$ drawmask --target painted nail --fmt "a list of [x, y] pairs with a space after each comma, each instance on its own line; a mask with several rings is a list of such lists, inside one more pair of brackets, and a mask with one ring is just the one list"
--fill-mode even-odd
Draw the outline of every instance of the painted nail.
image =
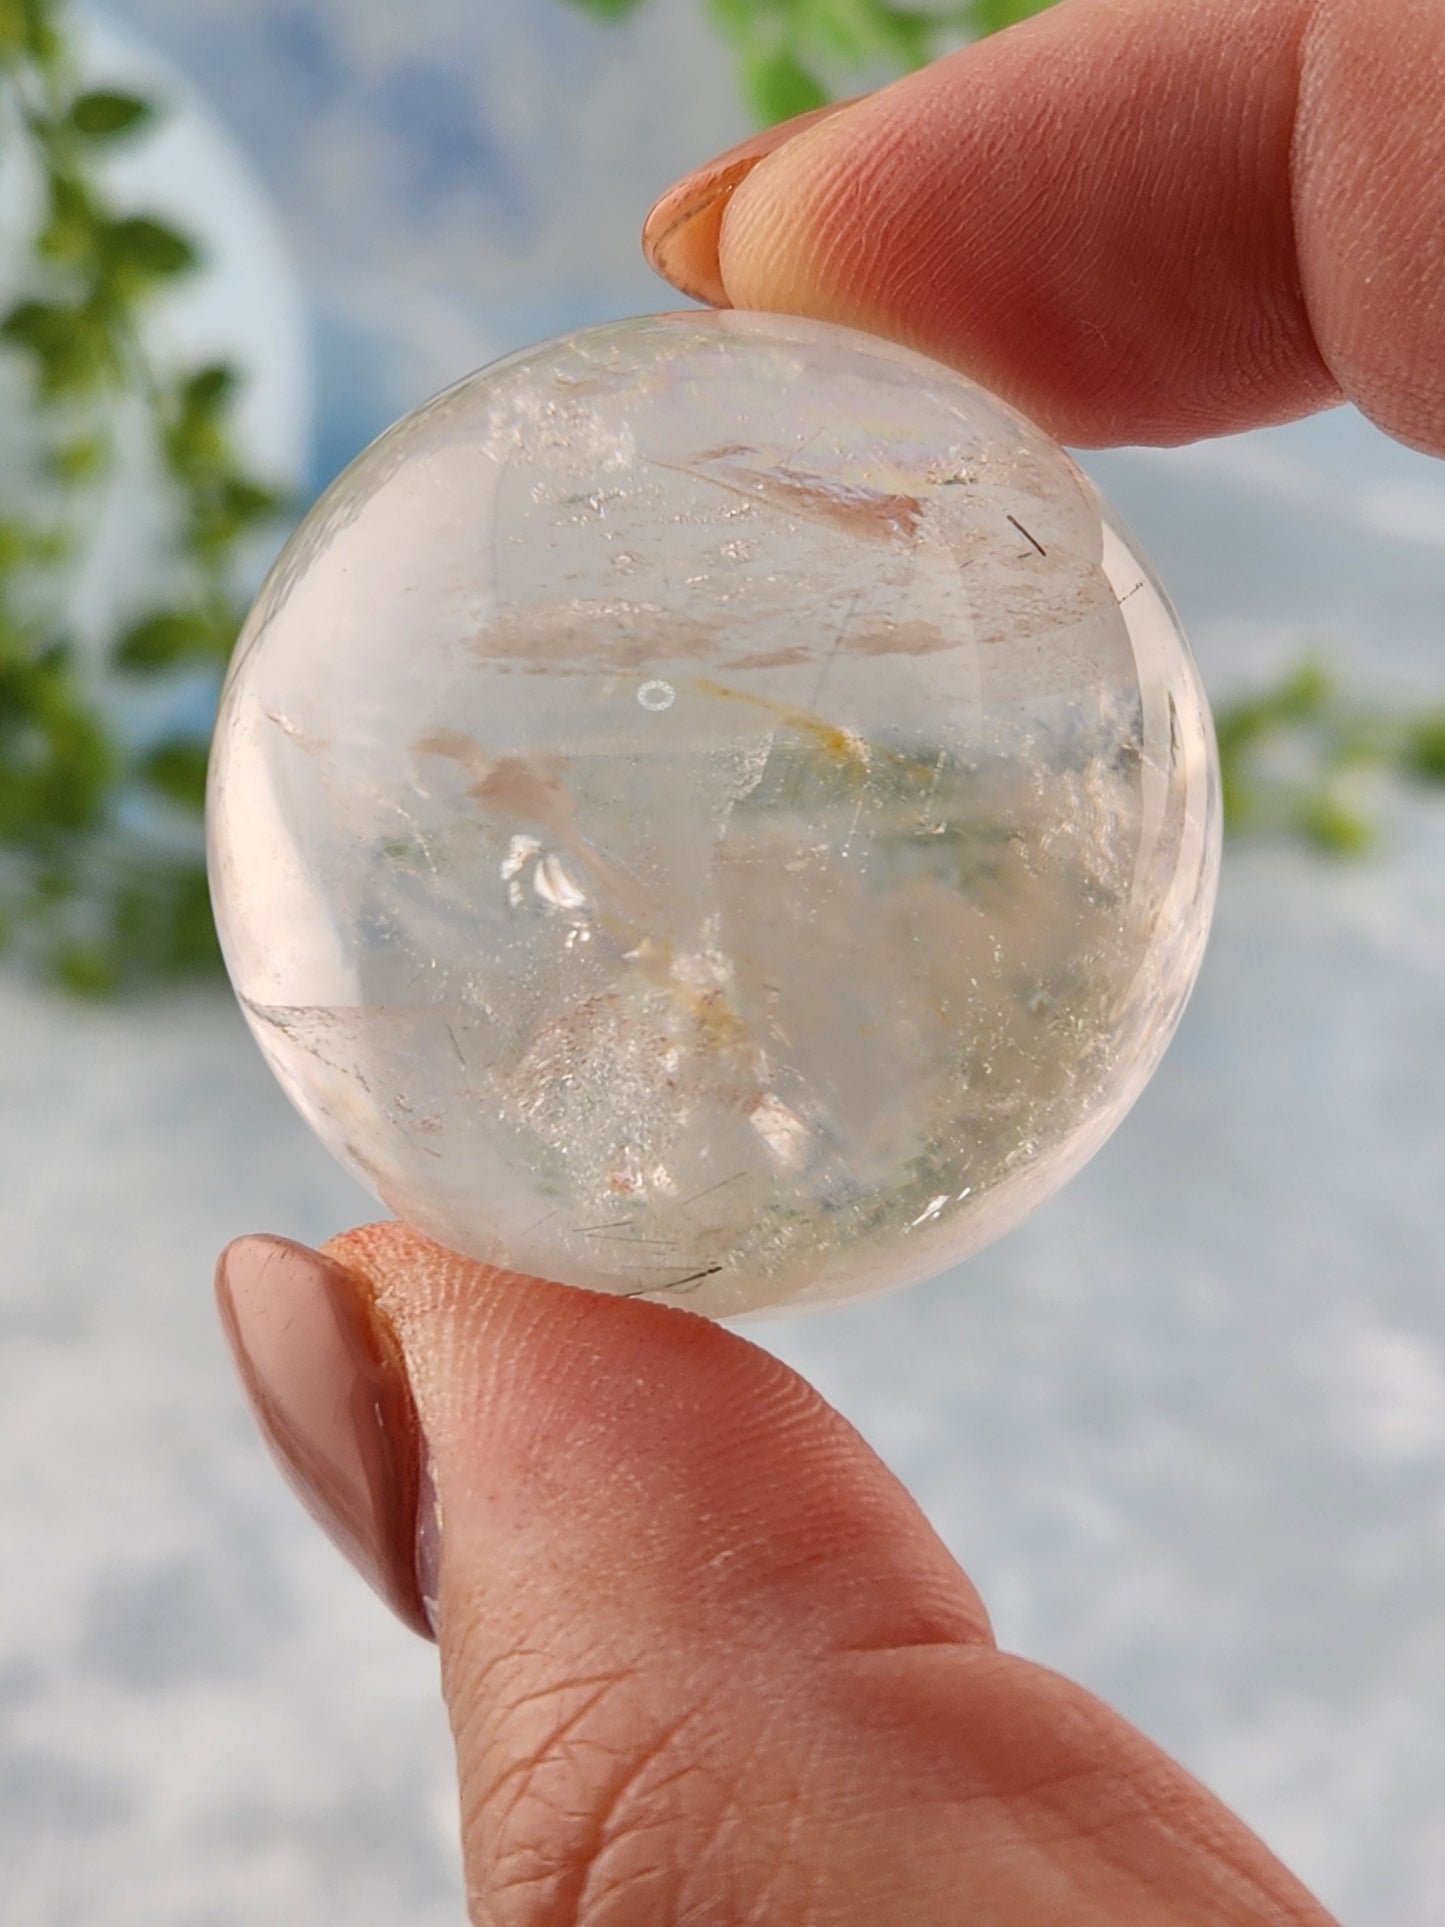
[[726, 151], [670, 189], [653, 207], [643, 227], [643, 253], [655, 271], [689, 297], [716, 307], [730, 306], [719, 268], [719, 247], [723, 219], [731, 196], [756, 165], [805, 129], [855, 104], [851, 100], [825, 105], [766, 130]]
[[427, 1475], [424, 1442], [399, 1348], [362, 1287], [343, 1267], [302, 1245], [266, 1235], [241, 1238], [221, 1255], [215, 1285], [222, 1323], [257, 1423], [280, 1468], [312, 1517], [405, 1624], [426, 1638], [433, 1634], [437, 1539], [435, 1505]]

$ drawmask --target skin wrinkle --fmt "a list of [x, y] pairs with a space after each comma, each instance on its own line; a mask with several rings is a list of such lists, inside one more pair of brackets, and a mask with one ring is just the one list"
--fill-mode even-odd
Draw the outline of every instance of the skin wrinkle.
[[[512, 1921], [505, 1905], [520, 1896], [529, 1910], [515, 1915], [519, 1923], [581, 1922], [631, 1927], [639, 1920], [737, 1919], [733, 1911], [693, 1910], [681, 1898], [690, 1886], [702, 1882], [704, 1893], [730, 1889], [727, 1865], [748, 1866], [748, 1841], [756, 1839], [763, 1817], [756, 1797], [739, 1808], [728, 1790], [733, 1774], [719, 1775], [710, 1762], [706, 1713], [696, 1710], [661, 1723], [644, 1742], [630, 1737], [638, 1723], [619, 1722], [617, 1734], [578, 1730], [597, 1711], [616, 1714], [616, 1704], [596, 1695], [559, 1725], [554, 1743], [527, 1758], [522, 1784], [511, 1787], [512, 1773], [492, 1788], [486, 1802], [468, 1801], [466, 1837], [485, 1839], [487, 1861], [494, 1871], [485, 1890], [489, 1920]], [[613, 1911], [616, 1898], [643, 1882], [667, 1896], [667, 1908], [646, 1916]], [[585, 1801], [566, 1797], [576, 1786], [588, 1789]]]
[[485, 1743], [473, 1746], [474, 1770], [463, 1778], [462, 1823], [468, 1862], [488, 1869], [486, 1896], [493, 1909], [521, 1893], [528, 1911], [515, 1915], [519, 1921], [537, 1919], [533, 1897], [544, 1893], [550, 1916], [569, 1921], [578, 1916], [577, 1902], [596, 1851], [601, 1816], [610, 1808], [614, 1786], [626, 1783], [650, 1748], [630, 1739], [635, 1725], [625, 1696], [621, 1710], [615, 1705], [616, 1688], [633, 1680], [574, 1685], [562, 1680], [546, 1693], [526, 1696], [528, 1738], [519, 1745], [511, 1731], [519, 1707], [492, 1706]]
[[[1301, 1891], [1292, 1907], [1274, 1900], [1258, 1844], [1231, 1827], [1221, 1809], [1201, 1805], [1189, 1777], [1136, 1733], [1121, 1747], [1111, 1711], [1081, 1688], [1045, 1668], [997, 1651], [956, 1652], [950, 1666], [888, 1679], [878, 1691], [865, 1675], [852, 1674], [839, 1716], [864, 1737], [860, 1754], [883, 1753], [895, 1722], [915, 1739], [933, 1720], [933, 1749], [922, 1744], [917, 1788], [900, 1781], [894, 1791], [903, 1812], [945, 1787], [943, 1837], [983, 1839], [985, 1858], [994, 1850], [999, 1815], [1004, 1815], [1015, 1854], [1042, 1857], [1066, 1881], [1069, 1904], [1090, 1906], [1087, 1913], [1059, 1912], [1057, 1919], [1071, 1927], [1116, 1921], [1109, 1907], [1134, 1899], [1153, 1868], [1169, 1883], [1182, 1857], [1199, 1866], [1197, 1903], [1160, 1916], [1161, 1920], [1235, 1927], [1240, 1921], [1320, 1924], [1323, 1916]], [[965, 1705], [977, 1735], [997, 1735], [998, 1744], [962, 1745], [954, 1711]], [[1160, 1842], [1152, 1860], [1140, 1851], [1141, 1838]], [[1025, 1698], [1017, 1689], [1024, 1677], [1037, 1689]], [[1054, 1914], [1039, 1913], [1040, 1927], [1052, 1927]]]
[[[811, 1815], [801, 1795], [797, 1794], [780, 1809], [782, 1824], [773, 1853], [752, 1887], [752, 1898], [747, 1919], [764, 1927], [789, 1918], [800, 1920], [822, 1919], [815, 1911], [820, 1902], [821, 1874], [815, 1879], [811, 1872], [812, 1858], [808, 1850]], [[715, 1834], [719, 1855], [731, 1850], [733, 1839], [746, 1838], [753, 1824], [746, 1800], [733, 1796], [720, 1814]]]
[[587, 1744], [596, 1757], [583, 1772], [569, 1754], [567, 1733], [560, 1733], [551, 1753], [562, 1749], [560, 1788], [586, 1787], [586, 1801], [566, 1803], [542, 1786], [542, 1768], [559, 1764], [551, 1755], [535, 1763], [524, 1790], [514, 1797], [502, 1826], [529, 1843], [528, 1851], [536, 1857], [538, 1839], [551, 1841], [557, 1835], [553, 1809], [572, 1830], [572, 1842], [550, 1874], [559, 1906], [566, 1908], [568, 1918], [582, 1913], [584, 1896], [609, 1845], [617, 1845], [630, 1831], [623, 1816], [630, 1800], [639, 1806], [652, 1824], [675, 1833], [678, 1829], [673, 1803], [658, 1798], [679, 1783], [689, 1784], [702, 1777], [695, 1765], [658, 1781], [652, 1769], [675, 1748], [678, 1737], [691, 1723], [691, 1717], [671, 1723], [649, 1740], [616, 1747], [597, 1737]]
[[[1047, 1699], [1028, 1703], [1018, 1691], [1021, 1678], [1034, 1676], [1021, 1663], [980, 1654], [970, 1663], [971, 1680], [949, 1683], [947, 1671], [930, 1683], [929, 1696], [937, 1723], [934, 1758], [919, 1738], [927, 1715], [906, 1722], [917, 1760], [917, 1784], [895, 1786], [899, 1824], [931, 1799], [937, 1810], [940, 1855], [952, 1841], [955, 1861], [988, 1869], [997, 1859], [1047, 1871], [1029, 1880], [1030, 1890], [1059, 1887], [1072, 1904], [1103, 1897], [1131, 1900], [1153, 1864], [1164, 1864], [1176, 1890], [1180, 1864], [1195, 1865], [1199, 1888], [1217, 1890], [1220, 1883], [1197, 1847], [1200, 1828], [1169, 1828], [1170, 1779], [1144, 1747], [1134, 1767], [1108, 1737], [1108, 1715]], [[905, 1694], [898, 1705], [890, 1695], [880, 1708], [884, 1721], [902, 1723], [910, 1702]], [[854, 1705], [846, 1711], [851, 1730], [867, 1736], [871, 1723]], [[1178, 1851], [1145, 1850], [1171, 1831], [1177, 1836]], [[1059, 1917], [1072, 1923], [1095, 1915], [1061, 1907]], [[964, 1741], [954, 1723], [966, 1718], [973, 1735]], [[1233, 1922], [1253, 1917], [1242, 1906], [1226, 1916]], [[1106, 1908], [1100, 1918], [1117, 1918]]]
[[[687, 1830], [692, 1837], [689, 1863], [695, 1867], [713, 1857], [711, 1798], [706, 1803], [704, 1824], [699, 1830], [696, 1789], [711, 1795], [713, 1775], [697, 1757], [687, 1758], [683, 1746], [697, 1722], [693, 1713], [664, 1726], [645, 1748], [633, 1748], [620, 1760], [614, 1781], [595, 1803], [574, 1902], [579, 1919], [599, 1919], [610, 1896], [631, 1886], [637, 1876], [620, 1877], [608, 1871], [608, 1862], [622, 1859], [656, 1832], [666, 1839], [678, 1831], [677, 1814], [693, 1807]], [[657, 1855], [643, 1852], [644, 1876], [652, 1880], [658, 1872]], [[676, 1890], [686, 1877], [672, 1871], [670, 1883]], [[678, 1802], [678, 1789], [688, 1790], [688, 1798]], [[658, 1772], [671, 1759], [671, 1770]], [[676, 1852], [669, 1856], [676, 1869]]]
[[[899, 1824], [916, 1817], [932, 1782], [946, 1784], [950, 1790], [947, 1802], [934, 1801], [940, 1816], [940, 1831], [962, 1841], [979, 1832], [990, 1844], [996, 1829], [987, 1824], [986, 1808], [1000, 1807], [1021, 1812], [1020, 1845], [1026, 1850], [1042, 1846], [1065, 1863], [1056, 1871], [1061, 1895], [1058, 1913], [1039, 1914], [1039, 1920], [1077, 1922], [1113, 1920], [1112, 1913], [1091, 1911], [1098, 1891], [1100, 1850], [1112, 1833], [1118, 1832], [1126, 1843], [1118, 1874], [1121, 1893], [1131, 1887], [1130, 1825], [1145, 1817], [1152, 1830], [1165, 1832], [1172, 1804], [1169, 1790], [1147, 1773], [1136, 1796], [1132, 1780], [1119, 1778], [1111, 1762], [1099, 1767], [1092, 1759], [1079, 1764], [1070, 1756], [1063, 1767], [1045, 1775], [1036, 1768], [1037, 1757], [1049, 1758], [1047, 1745], [1037, 1752], [1026, 1743], [1021, 1752], [1028, 1771], [1001, 1785], [982, 1780], [971, 1786], [955, 1772], [933, 1774], [916, 1797], [911, 1788], [899, 1787], [893, 1797], [901, 1801]], [[1110, 1718], [1103, 1709], [1086, 1702], [1073, 1717], [1047, 1721], [1050, 1737], [1068, 1736], [1071, 1723], [1081, 1750], [1087, 1752], [1099, 1723]], [[863, 1760], [888, 1759], [887, 1748], [868, 1744], [866, 1722], [860, 1739], [857, 1723], [858, 1680], [851, 1680], [841, 1722]], [[1234, 1922], [1248, 1917], [1231, 1901], [1230, 1911], [1180, 1917]], [[960, 1743], [956, 1732], [940, 1739], [941, 1750], [956, 1756]], [[835, 1788], [831, 1802], [845, 1809], [837, 1818], [846, 1825], [848, 1799]], [[871, 1786], [859, 1790], [858, 1804], [865, 1811], [874, 1803]], [[1067, 1868], [1084, 1848], [1082, 1869], [1077, 1882]], [[1240, 1881], [1237, 1898], [1257, 1891], [1257, 1881]], [[802, 1731], [816, 1730], [816, 1722], [803, 1718], [796, 1722]], [[1072, 1910], [1086, 1900], [1091, 1904], [1088, 1914]], [[543, 1806], [532, 1814], [547, 1820], [550, 1808]], [[1019, 1662], [999, 1660], [1004, 1667], [1013, 1670]], [[489, 1848], [494, 1861], [499, 1850], [493, 1839]], [[935, 1680], [930, 1698], [940, 1698]], [[1064, 1692], [1074, 1691], [1059, 1681], [1055, 1684]], [[555, 1917], [571, 1921], [572, 1914], [562, 1913]], [[802, 1914], [783, 1918], [812, 1919]]]
[[[459, 1729], [459, 1755], [464, 1759], [501, 1753], [505, 1758], [521, 1753], [527, 1780], [521, 1794], [536, 1794], [538, 1772], [557, 1749], [557, 1740], [544, 1748], [529, 1746], [523, 1752], [507, 1731], [507, 1722], [514, 1718], [518, 1704], [502, 1679], [497, 1677], [497, 1661], [484, 1661], [484, 1685], [472, 1680], [463, 1683], [454, 1676], [449, 1681], [450, 1701], [495, 1709], [500, 1699], [504, 1710], [487, 1717], [486, 1730]], [[497, 1784], [489, 1784], [480, 1790], [468, 1789], [466, 1836], [475, 1842], [486, 1842], [487, 1857], [499, 1867], [499, 1879], [507, 1879], [512, 1889], [520, 1885], [509, 1862], [519, 1857], [528, 1861], [528, 1842], [551, 1816], [551, 1806], [533, 1801], [527, 1825], [519, 1825], [514, 1811], [497, 1820], [497, 1801], [502, 1792]], [[545, 1645], [540, 1653], [535, 1647], [523, 1654], [515, 1670], [523, 1673], [545, 1655]], [[536, 1703], [545, 1711], [546, 1704], [566, 1693], [562, 1687], [554, 1694], [550, 1687], [546, 1692], [530, 1694], [527, 1703]], [[510, 1854], [501, 1842], [519, 1830], [523, 1843]], [[575, 1861], [578, 1847], [566, 1843], [565, 1861]], [[558, 1736], [565, 1739], [577, 1723], [572, 1718]], [[559, 1905], [558, 1919], [572, 1919], [572, 1914]], [[584, 1717], [591, 1717], [598, 1707], [592, 1703], [584, 1710]], [[645, 1731], [644, 1721], [633, 1719], [632, 1728]], [[747, 1861], [742, 1839], [738, 1844], [742, 1860]], [[569, 1686], [576, 1687], [576, 1676], [572, 1676]], [[560, 1639], [556, 1650], [566, 1650]], [[629, 1725], [625, 1718], [621, 1729]], [[569, 1802], [559, 1802], [565, 1809]]]
[[1308, 1903], [1261, 1847], [1170, 1762], [1088, 1695], [996, 1651], [972, 1587], [907, 1496], [852, 1430], [781, 1363], [727, 1332], [687, 1315], [502, 1276], [441, 1252], [398, 1226], [343, 1238], [334, 1249], [389, 1321], [407, 1357], [443, 1510], [438, 1637], [457, 1746], [471, 1918], [490, 1927], [851, 1927], [958, 1927], [961, 1895], [975, 1927], [1266, 1927], [1326, 1920]]

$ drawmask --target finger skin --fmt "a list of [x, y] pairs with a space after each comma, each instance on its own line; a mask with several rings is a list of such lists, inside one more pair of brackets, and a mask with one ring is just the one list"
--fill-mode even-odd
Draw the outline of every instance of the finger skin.
[[734, 185], [718, 228], [718, 281], [732, 306], [814, 315], [892, 336], [963, 368], [1073, 443], [1174, 442], [1295, 417], [1349, 397], [1393, 436], [1445, 453], [1445, 7], [1431, 0], [1225, 0], [1065, 0], [1057, 8], [909, 77], [778, 145]]
[[1295, 176], [1302, 282], [1315, 329], [1344, 391], [1389, 432], [1430, 452], [1445, 454], [1445, 7], [1436, 0], [1392, 0], [1386, 9], [1365, 0], [1333, 0], [1313, 7], [1301, 59], [1301, 97], [1295, 148]]
[[902, 1489], [846, 1423], [777, 1360], [701, 1318], [486, 1271], [394, 1225], [353, 1232], [327, 1248], [371, 1296], [402, 1348], [428, 1444], [442, 1518], [438, 1640], [457, 1746], [471, 1918], [492, 1927], [956, 1927], [1326, 1927], [1327, 1918], [1244, 1828], [1122, 1720], [1078, 1688], [996, 1650], [977, 1594]]
[[715, 307], [728, 305], [717, 264], [721, 223], [730, 195], [741, 180], [767, 154], [805, 128], [843, 110], [849, 103], [836, 103], [812, 110], [782, 125], [763, 130], [730, 149], [668, 193], [653, 207], [644, 229], [643, 246], [657, 273], [686, 287], [688, 294]]

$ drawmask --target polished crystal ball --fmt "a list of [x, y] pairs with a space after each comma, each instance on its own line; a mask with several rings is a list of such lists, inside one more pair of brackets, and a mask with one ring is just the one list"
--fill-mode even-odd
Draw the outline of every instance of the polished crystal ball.
[[1128, 1111], [1174, 1030], [1202, 957], [1215, 882], [1220, 808], [1211, 727], [1193, 662], [1162, 592], [1075, 464], [1039, 430], [960, 375], [904, 349], [820, 323], [692, 312], [596, 327], [515, 356], [463, 381], [384, 434], [323, 497], [277, 564], [248, 623], [225, 691], [213, 762], [210, 821], [212, 881], [225, 953], [245, 1013], [280, 1082], [326, 1143], [400, 1217], [454, 1249], [521, 1272], [726, 1315], [858, 1298], [936, 1273], [1013, 1225], [1078, 1169]]

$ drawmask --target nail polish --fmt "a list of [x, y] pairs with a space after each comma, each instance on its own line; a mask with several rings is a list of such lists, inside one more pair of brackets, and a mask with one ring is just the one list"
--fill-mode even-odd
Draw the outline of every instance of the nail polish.
[[658, 200], [644, 223], [642, 243], [645, 256], [655, 271], [689, 297], [721, 309], [731, 305], [717, 265], [722, 224], [732, 194], [758, 163], [806, 129], [854, 104], [852, 100], [827, 104], [754, 135], [688, 175]]
[[[437, 1509], [426, 1466], [425, 1448], [400, 1349], [360, 1282], [337, 1263], [299, 1244], [269, 1236], [239, 1239], [221, 1255], [215, 1284], [222, 1323], [256, 1421], [280, 1468], [312, 1517], [400, 1618], [423, 1637], [433, 1636], [434, 1616], [425, 1599], [436, 1591]], [[425, 1585], [421, 1569], [419, 1522], [425, 1535]]]

